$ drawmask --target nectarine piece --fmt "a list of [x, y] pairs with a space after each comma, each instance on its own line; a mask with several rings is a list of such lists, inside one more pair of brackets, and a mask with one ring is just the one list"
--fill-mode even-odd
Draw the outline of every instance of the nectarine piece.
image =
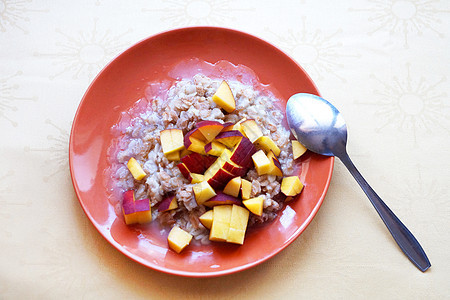
[[213, 210], [209, 210], [207, 211], [199, 217], [199, 219], [202, 225], [206, 227], [207, 229], [211, 229], [212, 224], [213, 220]]
[[205, 138], [207, 143], [211, 142], [222, 130], [225, 126], [223, 124], [216, 121], [212, 121], [206, 120], [207, 121], [202, 121], [197, 123], [196, 126]]
[[232, 207], [230, 219], [230, 224], [228, 233], [226, 241], [230, 243], [243, 244], [246, 230], [249, 216], [249, 211], [242, 207], [237, 205], [233, 205]]
[[267, 155], [268, 160], [269, 158], [270, 163], [270, 167], [267, 173], [267, 174], [272, 175], [279, 176], [283, 176], [282, 167], [281, 169], [281, 164], [273, 152], [272, 153], [271, 149]]
[[174, 152], [170, 152], [172, 153], [165, 154], [165, 157], [170, 161], [179, 161], [181, 158], [180, 151], [176, 151]]
[[135, 200], [135, 212], [137, 220], [137, 223], [142, 224], [148, 223], [152, 220], [151, 207], [150, 203], [150, 199], [146, 198], [148, 199], [145, 199]]
[[245, 200], [242, 202], [247, 209], [251, 212], [256, 215], [261, 216], [263, 211], [264, 198], [260, 196], [258, 197], [256, 197]]
[[267, 156], [266, 155], [263, 150], [260, 150], [251, 156], [254, 163], [256, 171], [257, 171], [258, 175], [263, 175], [268, 173], [268, 172], [271, 168], [271, 163]]
[[237, 130], [233, 130], [229, 131], [225, 131], [218, 134], [215, 138], [215, 140], [226, 146], [231, 148], [235, 146], [242, 138], [243, 136], [241, 132]]
[[163, 199], [159, 205], [158, 210], [158, 211], [162, 212], [172, 210], [178, 208], [177, 198], [174, 194]]
[[240, 192], [241, 182], [241, 177], [235, 177], [227, 183], [223, 191], [226, 194], [230, 195], [234, 197], [238, 197]]
[[237, 205], [241, 205], [241, 202], [238, 198], [231, 196], [219, 191], [217, 191], [217, 195], [214, 196], [202, 204], [208, 207], [213, 207], [219, 205], [230, 205], [234, 204]]
[[212, 99], [219, 107], [223, 108], [226, 112], [230, 113], [234, 111], [236, 105], [234, 97], [230, 88], [227, 82], [223, 80], [216, 92], [213, 96]]
[[222, 143], [214, 141], [211, 142], [205, 145], [204, 149], [206, 154], [216, 156], [220, 156], [222, 153], [226, 148]]
[[191, 173], [190, 174], [191, 178], [191, 182], [192, 184], [199, 183], [203, 181], [204, 181], [204, 176], [203, 174]]
[[257, 152], [257, 149], [249, 139], [245, 137], [243, 137], [238, 143], [233, 150], [229, 159], [238, 165], [249, 168], [253, 167], [252, 155]]
[[227, 240], [229, 228], [230, 228], [230, 223], [232, 207], [231, 205], [220, 205], [218, 206], [214, 206], [213, 211], [213, 220], [210, 233], [209, 239], [212, 241], [221, 241], [223, 242]]
[[169, 233], [168, 238], [168, 243], [170, 248], [176, 252], [179, 253], [187, 246], [188, 246], [193, 236], [184, 230], [178, 227], [179, 226], [174, 226]]
[[249, 119], [244, 121], [243, 121], [240, 125], [248, 139], [253, 143], [261, 137], [264, 135], [254, 119]]
[[302, 189], [303, 189], [303, 185], [298, 177], [299, 176], [291, 176], [287, 177], [284, 177], [282, 180], [281, 187], [281, 191], [284, 195], [289, 196], [295, 196], [301, 193]]
[[161, 144], [163, 151], [163, 153], [166, 155], [173, 152], [181, 150], [184, 148], [184, 142], [183, 133], [181, 129], [168, 129], [160, 131], [160, 135]]
[[145, 171], [144, 171], [140, 165], [134, 157], [131, 157], [128, 162], [127, 165], [127, 167], [131, 173], [133, 177], [137, 180], [142, 180], [146, 175]]
[[245, 179], [242, 179], [241, 182], [241, 198], [244, 200], [246, 200], [250, 198], [251, 194], [252, 186], [252, 182], [249, 181]]
[[190, 173], [196, 173], [201, 174], [206, 170], [205, 166], [204, 157], [198, 153], [194, 152], [181, 158], [181, 161], [185, 166]]
[[122, 210], [126, 224], [129, 225], [136, 223], [137, 223], [137, 219], [134, 202], [135, 201], [134, 196], [134, 192], [133, 190], [129, 190], [125, 192], [124, 191], [122, 202]]
[[207, 181], [203, 181], [199, 183], [198, 183], [193, 186], [193, 190], [196, 202], [200, 205], [204, 203], [207, 200], [211, 198], [217, 194]]
[[296, 159], [303, 155], [306, 151], [307, 149], [301, 143], [296, 140], [291, 140], [292, 144], [293, 158]]
[[267, 154], [269, 151], [273, 151], [273, 153], [277, 156], [279, 156], [281, 151], [279, 147], [276, 144], [270, 137], [266, 136], [262, 136], [255, 141], [255, 145], [261, 149], [263, 149]]

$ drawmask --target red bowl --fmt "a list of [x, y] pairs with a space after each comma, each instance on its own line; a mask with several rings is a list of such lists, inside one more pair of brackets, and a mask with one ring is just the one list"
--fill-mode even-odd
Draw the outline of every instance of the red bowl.
[[166, 237], [159, 232], [155, 226], [150, 226], [144, 231], [125, 225], [122, 218], [118, 217], [108, 199], [108, 193], [104, 184], [104, 170], [108, 168], [107, 151], [113, 138], [110, 129], [118, 120], [121, 112], [125, 111], [144, 95], [148, 82], [165, 79], [168, 67], [194, 57], [213, 63], [224, 59], [236, 65], [241, 64], [251, 68], [263, 84], [269, 84], [276, 89], [285, 106], [287, 99], [298, 92], [318, 94], [315, 85], [302, 68], [290, 57], [274, 46], [252, 35], [229, 29], [213, 27], [191, 27], [168, 31], [150, 37], [132, 46], [107, 65], [94, 80], [82, 99], [75, 116], [70, 137], [69, 154], [70, 168], [73, 184], [80, 203], [87, 216], [103, 237], [126, 256], [150, 268], [167, 273], [192, 277], [208, 277], [228, 274], [247, 269], [271, 258], [295, 240], [309, 224], [322, 204], [331, 179], [334, 159], [307, 152], [301, 160], [300, 177], [305, 187], [300, 197], [286, 205], [275, 220], [259, 228], [249, 230], [243, 246], [218, 243], [207, 245], [191, 245], [179, 255], [168, 249]]

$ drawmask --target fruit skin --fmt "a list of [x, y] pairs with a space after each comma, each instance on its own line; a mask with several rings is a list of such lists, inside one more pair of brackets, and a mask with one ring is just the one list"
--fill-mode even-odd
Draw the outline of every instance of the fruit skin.
[[184, 146], [184, 142], [183, 133], [181, 129], [177, 129], [173, 128], [172, 129], [168, 129], [160, 131], [160, 139], [163, 152], [166, 155], [173, 152], [177, 151], [182, 150]]
[[241, 127], [243, 130], [248, 139], [253, 143], [263, 136], [263, 134], [261, 130], [254, 119], [247, 119], [241, 123]]
[[240, 192], [241, 185], [241, 181], [242, 181], [240, 176], [238, 176], [229, 181], [225, 187], [223, 191], [224, 193], [234, 197], [238, 197]]
[[171, 195], [162, 200], [160, 204], [159, 203], [158, 211], [162, 212], [172, 210], [178, 208], [177, 197], [176, 199], [175, 195]]
[[284, 177], [282, 180], [281, 187], [281, 191], [284, 195], [289, 196], [295, 196], [299, 194], [300, 194], [303, 189], [303, 185], [298, 177], [299, 176], [287, 176], [289, 177]]
[[216, 191], [217, 195], [216, 195], [203, 203], [203, 205], [207, 206], [208, 207], [213, 207], [219, 205], [229, 205], [233, 204], [241, 206], [240, 205], [242, 204], [240, 200], [237, 198], [226, 194], [220, 191]]
[[192, 239], [192, 235], [177, 226], [174, 226], [169, 233], [168, 238], [168, 243], [170, 248], [179, 254], [186, 246], [190, 245], [189, 244]]
[[134, 192], [133, 190], [124, 191], [122, 205], [122, 210], [124, 217], [126, 225], [136, 224], [137, 223], [142, 224], [150, 222], [152, 219], [150, 201], [151, 200], [147, 199], [135, 200]]
[[245, 200], [242, 202], [247, 209], [254, 214], [260, 216], [262, 215], [263, 209], [264, 198], [260, 196], [258, 197], [253, 198], [246, 200]]
[[211, 229], [212, 224], [213, 220], [213, 210], [208, 210], [210, 211], [207, 211], [199, 217], [199, 219], [203, 226], [204, 226], [208, 229]]
[[131, 173], [133, 177], [137, 180], [142, 180], [146, 175], [145, 171], [144, 171], [140, 165], [134, 157], [131, 157], [128, 162], [127, 165], [127, 167]]
[[253, 166], [252, 155], [258, 151], [251, 141], [247, 138], [243, 137], [235, 147], [231, 154], [230, 159], [232, 161], [238, 165], [248, 168], [252, 168]]
[[272, 151], [277, 157], [280, 155], [281, 151], [279, 147], [276, 144], [270, 137], [266, 136], [262, 136], [259, 138], [254, 142], [256, 146], [262, 149], [267, 153], [270, 151]]
[[283, 176], [282, 167], [281, 169], [281, 164], [275, 155], [272, 151], [269, 151], [269, 153], [267, 155], [271, 165], [269, 170], [266, 174], [278, 176]]
[[133, 190], [129, 190], [123, 193], [122, 210], [126, 224], [129, 225], [136, 223], [137, 223], [137, 219], [134, 202], [135, 201], [134, 196], [134, 192]]
[[223, 80], [216, 92], [213, 96], [212, 99], [219, 107], [223, 108], [226, 112], [230, 113], [234, 111], [236, 106], [235, 100], [231, 90], [227, 82]]
[[178, 164], [177, 165], [177, 166], [183, 176], [184, 177], [188, 180], [191, 181], [192, 179], [191, 174], [190, 176], [191, 172], [190, 171], [184, 163], [180, 163]]
[[194, 152], [181, 158], [181, 161], [185, 166], [190, 173], [195, 173], [202, 174], [206, 170], [205, 165], [205, 160], [204, 158], [201, 154]]
[[251, 156], [254, 163], [258, 175], [262, 175], [267, 174], [270, 169], [271, 171], [271, 163], [269, 159], [266, 155], [263, 150], [260, 150]]
[[223, 189], [228, 182], [233, 178], [235, 177], [235, 175], [230, 173], [222, 168], [220, 168], [212, 177], [207, 180], [207, 181], [215, 190], [219, 189]]
[[222, 130], [225, 126], [221, 123], [216, 121], [212, 121], [206, 120], [205, 121], [201, 121], [196, 124], [196, 128], [199, 130], [206, 140], [207, 143], [211, 142]]
[[243, 136], [241, 132], [237, 130], [233, 130], [229, 131], [223, 131], [216, 136], [215, 140], [228, 147], [233, 147], [241, 140]]
[[201, 205], [202, 204], [207, 200], [211, 198], [216, 195], [216, 193], [209, 183], [205, 181], [200, 182], [200, 183], [193, 185], [193, 190], [194, 194], [197, 204]]
[[293, 158], [296, 159], [303, 155], [307, 150], [308, 149], [301, 144], [301, 143], [296, 140], [292, 140], [291, 143], [292, 144]]

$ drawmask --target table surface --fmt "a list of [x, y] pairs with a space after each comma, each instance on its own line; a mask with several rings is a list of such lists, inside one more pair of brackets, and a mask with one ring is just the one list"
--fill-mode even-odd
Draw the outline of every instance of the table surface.
[[[449, 2], [404, 0], [294, 1], [181, 1], [87, 1], [1, 0], [0, 6], [0, 136], [3, 141], [0, 150], [0, 294], [2, 299], [58, 299], [62, 297], [78, 299], [169, 298], [276, 298], [405, 299], [450, 299], [449, 271], [450, 267], [450, 216], [449, 195], [450, 161], [446, 158], [450, 150], [450, 102], [448, 96], [449, 56]], [[336, 160], [331, 186], [320, 211], [303, 234], [286, 249], [270, 260], [249, 270], [219, 278], [193, 279], [163, 274], [135, 263], [117, 251], [98, 234], [81, 209], [71, 182], [68, 163], [68, 142], [74, 114], [88, 85], [105, 64], [135, 42], [161, 31], [190, 25], [215, 25], [241, 30], [258, 36], [281, 48], [299, 62], [314, 80], [323, 96], [333, 102], [345, 116], [349, 131], [348, 150], [355, 164], [378, 193], [414, 234], [429, 256], [432, 266], [425, 274], [418, 271], [400, 251], [367, 199], [340, 161]]]

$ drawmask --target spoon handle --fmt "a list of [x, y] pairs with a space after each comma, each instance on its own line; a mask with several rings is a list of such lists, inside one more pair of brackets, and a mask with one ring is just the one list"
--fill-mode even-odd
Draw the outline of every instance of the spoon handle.
[[356, 180], [367, 196], [397, 243], [405, 254], [415, 266], [423, 272], [425, 272], [431, 265], [429, 260], [421, 246], [414, 236], [382, 200], [371, 187], [363, 177], [352, 162], [347, 153], [345, 152], [338, 156]]

